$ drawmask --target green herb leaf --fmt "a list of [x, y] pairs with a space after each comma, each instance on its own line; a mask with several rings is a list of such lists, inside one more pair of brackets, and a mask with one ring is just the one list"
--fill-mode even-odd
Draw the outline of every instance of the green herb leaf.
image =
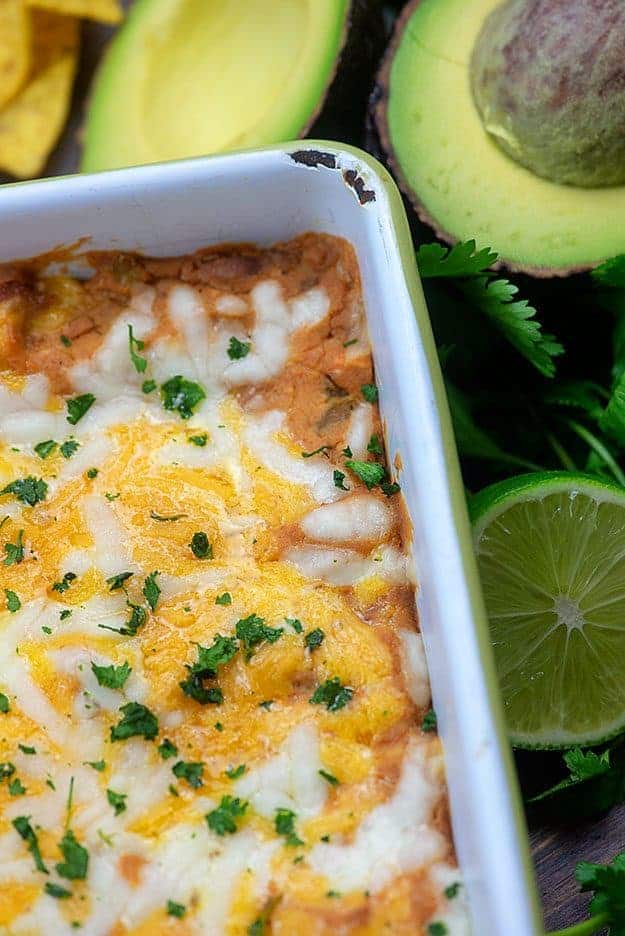
[[459, 892], [462, 885], [461, 882], [455, 882], [448, 886], [444, 890], [444, 895], [448, 901], [456, 898]]
[[193, 788], [198, 788], [204, 785], [202, 779], [204, 768], [204, 762], [189, 762], [179, 761], [171, 768], [174, 774], [177, 778], [186, 780], [189, 785]]
[[61, 594], [65, 593], [70, 587], [71, 583], [77, 578], [76, 574], [72, 572], [68, 572], [63, 575], [63, 579], [52, 584], [52, 590], [57, 592]]
[[295, 827], [296, 814], [292, 811], [286, 808], [277, 808], [274, 821], [276, 833], [286, 837], [286, 845], [293, 847], [305, 844], [296, 834]]
[[96, 468], [91, 468], [87, 470], [86, 474], [87, 478], [92, 479], [93, 479], [98, 476], [99, 470]]
[[479, 275], [485, 271], [497, 261], [498, 255], [489, 248], [483, 248], [478, 251], [474, 239], [456, 244], [450, 248], [446, 248], [435, 242], [421, 245], [417, 252], [417, 262], [420, 274], [423, 279], [447, 277], [467, 277]]
[[26, 789], [18, 778], [13, 779], [15, 780], [10, 781], [8, 788], [10, 796], [15, 796], [22, 795], [26, 793]]
[[143, 382], [141, 389], [144, 394], [150, 394], [156, 389], [157, 385], [156, 381], [152, 379], [148, 379]]
[[205, 817], [209, 828], [217, 834], [221, 836], [228, 834], [234, 834], [237, 830], [237, 820], [243, 816], [247, 810], [248, 806], [247, 801], [236, 798], [227, 795], [222, 797], [219, 807], [208, 813]]
[[369, 383], [361, 386], [361, 392], [363, 396], [366, 401], [372, 404], [376, 403], [378, 400], [378, 390], [376, 384]]
[[158, 751], [162, 759], [165, 760], [178, 754], [178, 748], [168, 739], [164, 739], [162, 743], [158, 747]]
[[238, 620], [235, 627], [236, 636], [240, 639], [248, 654], [249, 655], [254, 647], [265, 641], [270, 643], [274, 643], [281, 637], [284, 632], [283, 628], [274, 628], [266, 626], [264, 619], [254, 614], [252, 614], [245, 618]]
[[18, 595], [13, 591], [9, 589], [5, 589], [6, 603], [7, 610], [13, 613], [17, 612], [21, 607], [21, 602]]
[[69, 347], [72, 345], [72, 341], [66, 335], [62, 334], [61, 336], [60, 334], [60, 341], [63, 345], [65, 347]]
[[303, 630], [303, 626], [300, 620], [298, 619], [284, 618], [285, 622], [292, 627], [296, 634], [300, 634]]
[[325, 705], [328, 711], [336, 711], [344, 707], [353, 698], [354, 690], [348, 687], [343, 686], [337, 676], [327, 680], [316, 689], [309, 701], [312, 704], [318, 704]]
[[236, 639], [217, 634], [214, 639], [213, 644], [207, 648], [197, 644], [198, 658], [197, 662], [191, 665], [185, 664], [189, 674], [185, 680], [178, 684], [185, 694], [202, 704], [221, 704], [223, 700], [223, 693], [218, 686], [205, 687], [205, 681], [214, 679], [219, 668], [229, 662], [234, 656], [239, 648]]
[[54, 450], [57, 446], [57, 442], [53, 440], [46, 440], [48, 441], [43, 441], [34, 446], [34, 450], [38, 456], [42, 459], [47, 458]]
[[41, 872], [47, 874], [48, 871], [42, 859], [39, 847], [37, 836], [33, 829], [27, 816], [19, 816], [12, 820], [12, 824], [22, 839], [26, 842], [28, 850], [33, 857], [36, 869]]
[[422, 721], [421, 728], [423, 732], [433, 732], [437, 730], [437, 718], [436, 713], [432, 708], [424, 716]]
[[120, 707], [123, 716], [119, 723], [111, 728], [110, 736], [112, 741], [124, 740], [133, 736], [142, 736], [147, 740], [153, 740], [158, 732], [158, 721], [155, 715], [144, 705], [134, 702], [130, 702]]
[[171, 900], [168, 900], [166, 906], [166, 911], [168, 915], [181, 919], [185, 916], [186, 912], [186, 908], [184, 904], [177, 903]]
[[76, 838], [72, 830], [68, 829], [59, 844], [59, 848], [64, 858], [64, 862], [56, 864], [56, 871], [60, 876], [70, 880], [81, 880], [85, 879], [87, 875], [89, 858], [88, 852], [79, 842]]
[[118, 590], [124, 587], [126, 581], [127, 581], [133, 576], [134, 572], [123, 572], [106, 579], [106, 582], [109, 586], [109, 591], [113, 591]]
[[45, 891], [48, 895], [57, 899], [66, 899], [72, 897], [72, 892], [65, 888], [57, 884], [50, 882], [46, 882], [44, 887]]
[[238, 360], [246, 357], [251, 349], [251, 342], [242, 342], [233, 335], [230, 339], [229, 345], [227, 351], [228, 355], [231, 360]]
[[215, 598], [215, 604], [225, 606], [231, 605], [232, 601], [232, 598], [229, 592], [225, 592]]
[[447, 926], [443, 922], [437, 921], [429, 924], [427, 931], [428, 936], [447, 936], [448, 932], [449, 932]]
[[302, 451], [302, 457], [306, 459], [310, 458], [318, 454], [323, 453], [332, 449], [332, 446], [327, 445], [323, 445], [312, 451]]
[[604, 262], [591, 271], [591, 276], [596, 282], [603, 286], [620, 289], [625, 289], [625, 254], [620, 254]]
[[608, 924], [611, 936], [622, 936], [625, 932], [625, 852], [620, 852], [608, 866], [583, 862], [577, 864], [575, 876], [582, 892], [594, 891], [589, 908], [591, 919], [596, 917], [596, 928], [593, 932]]
[[61, 621], [63, 621], [70, 617], [72, 613], [71, 609], [66, 608], [62, 610], [61, 611], [59, 616]]
[[7, 714], [10, 710], [10, 705], [9, 698], [4, 693], [0, 692], [0, 713]]
[[18, 747], [23, 754], [30, 755], [36, 755], [36, 748], [33, 746], [25, 745], [19, 742]]
[[103, 772], [106, 767], [106, 762], [103, 760], [96, 761], [84, 762], [87, 765], [91, 767], [98, 772]]
[[213, 550], [206, 533], [200, 531], [193, 534], [190, 547], [194, 555], [199, 559], [213, 559]]
[[339, 785], [340, 781], [333, 775], [323, 769], [319, 769], [318, 774], [327, 781], [330, 785], [335, 786]]
[[99, 685], [105, 687], [116, 690], [122, 689], [132, 670], [126, 660], [122, 665], [117, 667], [113, 665], [104, 666], [100, 666], [93, 662], [91, 664], [91, 668], [96, 678]]
[[60, 451], [62, 455], [65, 459], [69, 459], [73, 456], [80, 446], [78, 442], [72, 439], [71, 439], [64, 442], [60, 447]]
[[372, 462], [366, 462], [352, 459], [348, 459], [345, 463], [346, 467], [354, 473], [366, 486], [369, 491], [384, 480], [386, 472], [384, 466], [378, 463]]
[[384, 450], [382, 445], [377, 435], [373, 434], [370, 438], [369, 442], [367, 446], [367, 451], [372, 454], [380, 456], [384, 455]]
[[107, 789], [107, 799], [112, 808], [113, 806], [115, 817], [126, 810], [126, 804], [127, 794], [118, 793], [110, 789]]
[[190, 381], [181, 376], [181, 374], [171, 378], [161, 386], [160, 390], [162, 403], [165, 409], [178, 412], [182, 419], [189, 419], [197, 405], [205, 399], [206, 395], [204, 388], [199, 384]]
[[241, 764], [234, 768], [228, 768], [225, 772], [228, 777], [233, 780], [238, 778], [244, 775], [247, 769], [245, 764]]
[[337, 469], [333, 470], [333, 479], [335, 487], [339, 489], [344, 491], [348, 491], [350, 489], [344, 484], [345, 478], [345, 474]]
[[177, 521], [188, 516], [185, 514], [161, 515], [151, 510], [150, 514], [150, 518], [157, 521], [166, 522], [172, 522]]
[[325, 634], [323, 630], [319, 628], [316, 628], [305, 635], [305, 645], [311, 652], [320, 647], [325, 638]]
[[153, 613], [155, 611], [161, 591], [156, 581], [156, 577], [160, 574], [157, 570], [146, 577], [142, 592]]
[[189, 442], [199, 447], [205, 447], [207, 443], [208, 435], [205, 433], [196, 435], [189, 437]]
[[91, 407], [95, 401], [95, 397], [92, 393], [87, 393], [67, 400], [67, 421], [72, 425], [76, 425]]
[[6, 555], [2, 565], [9, 566], [21, 563], [24, 558], [23, 536], [24, 530], [19, 530], [16, 543], [5, 543], [4, 548]]
[[48, 485], [42, 478], [37, 479], [32, 475], [22, 479], [17, 479], [7, 485], [0, 491], [0, 495], [7, 494], [12, 494], [20, 501], [32, 507], [45, 499], [48, 491]]
[[133, 326], [128, 323], [129, 343], [129, 354], [136, 371], [139, 373], [144, 373], [147, 367], [147, 360], [139, 355], [137, 352], [143, 350], [145, 346], [143, 341], [135, 338], [133, 332]]

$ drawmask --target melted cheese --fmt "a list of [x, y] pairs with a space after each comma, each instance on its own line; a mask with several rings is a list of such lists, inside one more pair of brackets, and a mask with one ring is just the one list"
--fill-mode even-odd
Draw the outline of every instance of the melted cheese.
[[[275, 916], [277, 932], [333, 933], [326, 892], [341, 891], [332, 912], [359, 913], [373, 935], [381, 918], [390, 932], [403, 916], [389, 893], [421, 868], [429, 871], [429, 885], [411, 931], [423, 936], [428, 921], [443, 920], [453, 936], [465, 936], [466, 905], [446, 900], [443, 889], [459, 876], [440, 813], [445, 794], [437, 742], [416, 728], [430, 701], [422, 638], [404, 617], [395, 624], [392, 589], [410, 589], [395, 501], [349, 477], [349, 492], [336, 484], [348, 444], [356, 458], [368, 458], [367, 443], [379, 425], [376, 408], [353, 396], [329, 445], [312, 418], [322, 452], [309, 456], [292, 411], [264, 391], [278, 385], [292, 353], [301, 354], [320, 322], [330, 335], [337, 306], [322, 282], [295, 294], [275, 278], [257, 279], [242, 296], [225, 283], [223, 292], [165, 278], [158, 287], [136, 285], [92, 349], [69, 368], [70, 397], [91, 392], [97, 399], [75, 426], [67, 423], [66, 398], [53, 394], [46, 374], [0, 374], [0, 480], [5, 484], [31, 475], [47, 482], [46, 497], [33, 507], [7, 494], [0, 496], [0, 547], [24, 543], [24, 560], [0, 565], [0, 596], [6, 588], [19, 595], [20, 609], [0, 611], [0, 690], [9, 698], [10, 712], [1, 714], [0, 760], [11, 763], [26, 792], [11, 797], [7, 780], [0, 781], [0, 930], [16, 936], [70, 935], [75, 920], [87, 936], [119, 936], [179, 932], [185, 936], [243, 936], [263, 912]], [[202, 647], [211, 647], [220, 634], [233, 640], [234, 652], [194, 689], [220, 688], [224, 699], [205, 703], [183, 692]], [[162, 383], [177, 375], [200, 384], [205, 394], [186, 419], [164, 407], [160, 389], [144, 393], [144, 380]], [[67, 822], [90, 856], [86, 881], [65, 879], [56, 870]], [[159, 722], [156, 740], [135, 735], [113, 742], [111, 732], [128, 704], [145, 706]], [[40, 874], [11, 820], [30, 815], [49, 875]], [[218, 834], [206, 820], [228, 796], [243, 802], [233, 833]], [[333, 373], [363, 365], [364, 331], [356, 354], [340, 338]], [[125, 663], [132, 671], [119, 685], [109, 685], [93, 666], [117, 673]], [[47, 880], [72, 890], [69, 900], [57, 900], [43, 890]], [[146, 367], [138, 372], [129, 352], [129, 325], [135, 340]], [[251, 347], [238, 360], [227, 353], [232, 336]], [[268, 627], [247, 645], [236, 628]], [[323, 696], [337, 681], [342, 693], [335, 710]], [[183, 921], [167, 915], [167, 900], [185, 905]], [[291, 817], [293, 837], [275, 824], [280, 811]], [[51, 439], [58, 447], [41, 459], [34, 446]], [[58, 446], [71, 438], [80, 446], [66, 458]], [[165, 739], [178, 750], [167, 759], [158, 752]], [[106, 791], [126, 797], [116, 813]], [[133, 607], [143, 615], [132, 632]]]

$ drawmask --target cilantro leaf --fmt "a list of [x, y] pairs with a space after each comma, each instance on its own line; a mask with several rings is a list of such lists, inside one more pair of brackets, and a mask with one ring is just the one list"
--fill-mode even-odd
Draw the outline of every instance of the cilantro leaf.
[[231, 360], [238, 360], [246, 357], [251, 349], [251, 342], [242, 342], [233, 335], [230, 339], [227, 351], [228, 355]]
[[150, 394], [156, 389], [157, 385], [156, 381], [152, 379], [148, 379], [143, 382], [141, 387], [143, 394]]
[[295, 632], [295, 633], [300, 634], [303, 630], [303, 626], [300, 620], [291, 618], [284, 618], [285, 622], [291, 626]]
[[77, 451], [80, 446], [78, 442], [70, 438], [60, 445], [60, 451], [62, 455], [65, 459], [71, 458], [73, 454]]
[[133, 736], [142, 736], [147, 740], [153, 740], [158, 732], [158, 721], [155, 715], [144, 705], [134, 702], [130, 702], [120, 707], [123, 716], [118, 724], [111, 727], [110, 736], [112, 741], [124, 740]]
[[0, 495], [7, 494], [12, 494], [20, 501], [32, 507], [45, 499], [48, 491], [48, 485], [42, 478], [37, 479], [33, 476], [28, 476], [22, 479], [17, 479], [7, 485], [0, 491]]
[[379, 396], [377, 386], [371, 383], [361, 385], [361, 392], [363, 396], [366, 401], [372, 404], [377, 402]]
[[199, 559], [213, 559], [213, 550], [206, 533], [200, 531], [193, 534], [190, 547], [195, 557]]
[[185, 779], [192, 788], [198, 788], [204, 785], [202, 779], [204, 768], [204, 762], [190, 762], [178, 761], [172, 768], [174, 775], [180, 779]]
[[12, 820], [12, 824], [22, 839], [26, 842], [28, 850], [32, 856], [37, 870], [47, 874], [48, 871], [42, 859], [37, 836], [33, 829], [27, 816], [19, 816]]
[[185, 664], [189, 676], [178, 684], [185, 694], [202, 704], [220, 704], [223, 700], [223, 693], [218, 686], [205, 687], [205, 681], [216, 678], [218, 669], [230, 661], [239, 649], [236, 639], [217, 634], [210, 648], [197, 645], [198, 653], [198, 661], [192, 665]]
[[7, 714], [10, 710], [10, 705], [9, 698], [4, 693], [0, 692], [0, 713]]
[[528, 799], [527, 803], [538, 803], [556, 794], [586, 781], [608, 774], [611, 768], [611, 753], [609, 749], [604, 750], [600, 755], [592, 751], [584, 751], [579, 748], [574, 748], [563, 755], [564, 762], [569, 771], [569, 776], [546, 790]]
[[207, 443], [208, 435], [205, 433], [197, 435], [189, 436], [189, 442], [199, 447], [205, 447]]
[[206, 814], [205, 818], [210, 829], [220, 836], [228, 834], [234, 834], [237, 830], [237, 820], [244, 815], [248, 807], [247, 801], [227, 795], [222, 797], [219, 807]]
[[232, 601], [232, 598], [229, 592], [225, 592], [215, 598], [215, 604], [223, 606], [231, 605]]
[[326, 445], [322, 445], [317, 448], [311, 451], [301, 451], [302, 458], [308, 459], [318, 454], [324, 453], [331, 450], [333, 446]]
[[4, 548], [6, 555], [3, 561], [3, 565], [8, 566], [21, 563], [24, 558], [23, 536], [24, 530], [19, 530], [16, 543], [14, 544], [8, 542], [4, 544]]
[[21, 607], [21, 602], [19, 597], [14, 591], [5, 588], [6, 604], [7, 610], [12, 613], [17, 612]]
[[589, 907], [591, 921], [595, 921], [595, 930], [587, 929], [588, 933], [595, 932], [603, 926], [608, 925], [611, 936], [624, 936], [625, 932], [625, 851], [615, 856], [609, 866], [582, 862], [577, 865], [575, 875], [582, 892], [594, 891]]
[[92, 393], [87, 393], [67, 400], [67, 421], [72, 425], [76, 425], [91, 407], [95, 401], [95, 397]]
[[416, 255], [419, 272], [422, 278], [461, 277], [476, 276], [485, 271], [497, 261], [498, 255], [489, 248], [477, 249], [475, 239], [456, 244], [450, 248], [446, 248], [435, 242], [421, 245], [418, 250]]
[[333, 677], [317, 687], [309, 701], [312, 704], [321, 705], [325, 705], [328, 711], [336, 711], [344, 707], [353, 698], [354, 690], [348, 687], [342, 685], [338, 677]]
[[620, 289], [625, 289], [625, 254], [620, 254], [604, 262], [591, 271], [591, 276], [595, 281], [603, 286]]
[[11, 780], [8, 787], [10, 797], [11, 796], [15, 796], [22, 795], [26, 793], [26, 789], [18, 778], [14, 778], [16, 779]]
[[114, 591], [123, 588], [125, 584], [134, 574], [133, 572], [123, 572], [106, 579], [106, 582], [109, 586], [109, 591]]
[[178, 748], [168, 739], [164, 739], [162, 743], [158, 747], [158, 751], [162, 759], [165, 760], [171, 757], [176, 756], [178, 752]]
[[150, 513], [150, 518], [157, 521], [166, 522], [174, 522], [179, 520], [187, 516], [186, 514], [161, 515], [152, 510]]
[[375, 462], [367, 462], [351, 459], [347, 459], [345, 463], [346, 467], [354, 473], [366, 486], [370, 490], [375, 486], [380, 484], [385, 477], [386, 472], [384, 466]]
[[434, 921], [428, 925], [427, 936], [448, 936], [449, 931], [447, 925], [440, 921]]
[[47, 458], [54, 450], [57, 446], [56, 441], [52, 440], [46, 440], [48, 441], [43, 441], [34, 446], [34, 450], [38, 456], [42, 459]]
[[368, 453], [380, 456], [384, 455], [384, 450], [379, 438], [376, 434], [372, 434], [368, 443], [367, 448]]
[[168, 915], [181, 919], [185, 916], [186, 912], [186, 906], [180, 903], [177, 903], [171, 900], [168, 900], [166, 906], [166, 911]]
[[333, 470], [333, 477], [334, 485], [340, 490], [347, 491], [350, 489], [344, 484], [345, 478], [345, 474], [337, 469]]
[[325, 634], [321, 628], [316, 628], [305, 635], [305, 645], [311, 652], [320, 647], [325, 638]]
[[96, 678], [99, 685], [105, 687], [116, 690], [122, 689], [132, 670], [126, 660], [121, 666], [117, 667], [113, 665], [104, 666], [100, 666], [91, 661], [91, 668]]
[[107, 789], [107, 799], [112, 808], [113, 806], [115, 817], [126, 810], [126, 804], [127, 794], [118, 793], [110, 789]]
[[618, 443], [621, 448], [625, 448], [625, 371], [614, 385], [611, 396], [605, 409], [601, 414], [598, 421], [600, 429]]
[[137, 352], [143, 350], [145, 346], [143, 341], [135, 338], [133, 332], [133, 328], [132, 324], [128, 324], [129, 344], [129, 354], [136, 371], [139, 373], [144, 373], [147, 367], [147, 360], [139, 355]]
[[76, 574], [72, 572], [68, 572], [63, 575], [63, 579], [52, 584], [52, 590], [57, 592], [61, 594], [65, 593], [70, 587], [71, 583], [77, 578]]
[[335, 786], [339, 785], [340, 781], [332, 774], [328, 772], [323, 769], [318, 770], [319, 775], [327, 781], [330, 785]]
[[91, 767], [98, 772], [103, 772], [106, 766], [106, 762], [103, 760], [96, 761], [82, 762]]
[[46, 882], [44, 889], [48, 895], [57, 899], [66, 899], [72, 897], [72, 892], [68, 890], [60, 885], [50, 882]]
[[228, 777], [233, 780], [237, 779], [245, 774], [247, 768], [245, 764], [241, 764], [234, 768], [228, 768], [225, 772]]
[[436, 712], [431, 708], [425, 715], [422, 720], [421, 727], [422, 732], [433, 732], [437, 730], [437, 719]]
[[65, 861], [56, 864], [56, 870], [59, 875], [70, 880], [81, 880], [85, 879], [87, 875], [89, 858], [88, 851], [79, 843], [71, 829], [68, 829], [59, 844], [59, 848]]
[[292, 811], [286, 808], [277, 808], [274, 820], [276, 833], [286, 838], [286, 845], [294, 847], [305, 844], [296, 834], [295, 827], [296, 814]]
[[199, 384], [190, 381], [178, 374], [162, 384], [160, 389], [162, 404], [166, 410], [177, 411], [182, 419], [189, 419], [197, 405], [206, 398], [205, 389]]
[[245, 618], [238, 620], [235, 627], [236, 636], [240, 639], [248, 654], [248, 658], [254, 648], [264, 641], [274, 643], [281, 637], [284, 632], [283, 628], [273, 628], [266, 625], [264, 619], [254, 614], [252, 614]]
[[146, 577], [142, 592], [152, 611], [155, 611], [161, 591], [156, 581], [156, 577], [160, 574], [157, 570]]

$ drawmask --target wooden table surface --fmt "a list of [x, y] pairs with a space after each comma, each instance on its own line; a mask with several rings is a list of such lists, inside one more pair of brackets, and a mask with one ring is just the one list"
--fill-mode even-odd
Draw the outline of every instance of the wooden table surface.
[[[603, 862], [608, 860], [625, 847], [625, 805], [612, 810], [608, 816], [599, 821], [586, 823], [570, 829], [542, 827], [530, 830], [530, 837], [540, 894], [543, 901], [546, 929], [551, 930], [567, 926], [584, 918], [588, 901], [587, 897], [579, 895], [574, 876], [575, 863], [580, 860]], [[80, 131], [88, 92], [95, 66], [112, 31], [100, 25], [85, 23], [83, 29], [83, 39], [80, 64], [74, 91], [72, 112], [64, 133], [46, 168], [45, 176], [53, 176], [78, 171], [80, 147]], [[476, 936], [505, 936], [505, 934], [476, 934]], [[11, 181], [6, 177], [0, 176], [0, 181]], [[123, 0], [127, 7], [133, 0]]]

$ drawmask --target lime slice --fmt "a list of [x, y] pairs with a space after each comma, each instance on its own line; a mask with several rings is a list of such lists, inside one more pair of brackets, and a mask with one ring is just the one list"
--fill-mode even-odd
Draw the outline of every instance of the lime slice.
[[474, 541], [484, 592], [490, 630], [512, 744], [524, 748], [556, 748], [597, 743], [625, 730], [625, 490], [615, 485], [578, 473], [549, 472], [524, 475], [489, 487], [474, 497], [470, 505], [474, 529]]

